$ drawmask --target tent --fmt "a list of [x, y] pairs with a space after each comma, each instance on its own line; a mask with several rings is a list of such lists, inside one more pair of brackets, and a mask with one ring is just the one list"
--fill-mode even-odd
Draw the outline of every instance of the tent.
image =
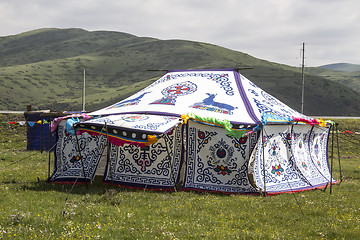
[[48, 179], [52, 182], [77, 182], [92, 181], [95, 175], [102, 174], [104, 182], [116, 184], [121, 186], [171, 191], [175, 189], [232, 193], [255, 193], [262, 192], [270, 194], [299, 191], [324, 187], [334, 181], [329, 170], [327, 150], [330, 127], [324, 121], [311, 118], [299, 113], [264, 91], [234, 69], [221, 69], [219, 70], [201, 70], [169, 71], [149, 86], [124, 100], [79, 118], [67, 118], [58, 122], [57, 129], [59, 138], [55, 151], [55, 161], [53, 175]]

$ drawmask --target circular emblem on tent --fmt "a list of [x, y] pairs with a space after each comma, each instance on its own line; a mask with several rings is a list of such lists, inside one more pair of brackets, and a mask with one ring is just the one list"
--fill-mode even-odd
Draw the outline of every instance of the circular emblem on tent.
[[266, 102], [271, 105], [277, 105], [281, 106], [284, 104], [282, 104], [276, 99], [269, 94], [263, 91], [261, 92], [263, 97], [264, 97]]
[[219, 148], [216, 152], [217, 157], [221, 158], [225, 158], [226, 154], [226, 153], [225, 149], [221, 148]]
[[163, 89], [161, 92], [164, 96], [164, 97], [153, 102], [151, 104], [173, 105], [175, 105], [177, 97], [179, 97], [194, 93], [197, 89], [197, 85], [189, 81], [184, 82], [171, 85]]
[[241, 143], [239, 144], [243, 144], [246, 143], [247, 139], [247, 137], [242, 137], [243, 138], [240, 138], [239, 142]]
[[209, 158], [209, 165], [215, 168], [215, 167], [219, 165], [228, 166], [230, 169], [232, 159], [234, 152], [234, 148], [232, 147], [222, 139], [217, 143], [216, 143], [212, 146], [208, 147], [211, 155]]
[[122, 121], [123, 120], [127, 122], [134, 122], [147, 120], [149, 118], [148, 116], [140, 115], [135, 115], [133, 116], [126, 116], [122, 117]]
[[177, 97], [187, 95], [192, 93], [196, 91], [197, 90], [197, 86], [191, 82], [187, 81], [188, 82], [184, 82], [176, 84], [171, 85], [168, 87], [162, 90], [162, 94], [167, 97]]
[[198, 132], [198, 136], [200, 139], [204, 139], [205, 137], [205, 133], [202, 131], [200, 131]]

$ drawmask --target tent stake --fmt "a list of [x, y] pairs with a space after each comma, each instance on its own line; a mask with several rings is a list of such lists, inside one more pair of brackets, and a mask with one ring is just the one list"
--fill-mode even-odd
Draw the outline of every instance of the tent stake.
[[168, 157], [170, 165], [171, 173], [173, 179], [174, 185], [174, 191], [177, 192], [176, 187], [175, 177], [173, 168], [171, 158], [170, 153], [166, 139], [166, 137], [164, 134], [164, 139], [166, 147], [167, 153], [168, 153]]
[[339, 185], [340, 185], [343, 179], [342, 177], [341, 162], [340, 157], [339, 142], [338, 135], [339, 137], [338, 129], [338, 125], [340, 124], [336, 123], [335, 122], [336, 130], [337, 145], [338, 155], [339, 169], [340, 177], [340, 181]]
[[266, 182], [265, 169], [265, 148], [264, 150], [265, 146], [265, 140], [264, 131], [262, 127], [262, 146], [263, 152], [262, 150], [263, 160], [263, 175], [264, 187], [263, 196], [267, 197], [266, 196], [266, 185], [265, 180]]
[[75, 128], [73, 126], [73, 128], [75, 132], [75, 136], [78, 149], [80, 159], [81, 163], [84, 176], [85, 184], [86, 182], [86, 187], [89, 188], [86, 177], [84, 165], [82, 158], [80, 147], [78, 139]]

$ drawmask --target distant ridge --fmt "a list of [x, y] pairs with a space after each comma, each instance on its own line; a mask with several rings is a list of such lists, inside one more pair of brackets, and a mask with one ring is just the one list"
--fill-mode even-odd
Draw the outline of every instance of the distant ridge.
[[359, 71], [360, 73], [360, 65], [356, 64], [344, 63], [333, 63], [335, 64], [331, 64], [320, 66], [318, 67], [323, 68], [337, 71], [350, 72], [355, 72]]
[[[192, 41], [178, 40], [163, 40], [154, 38], [140, 37], [126, 33], [107, 31], [87, 31], [82, 29], [72, 28], [70, 29], [40, 29], [15, 35], [0, 38], [0, 109], [24, 111], [27, 105], [32, 105], [34, 110], [41, 109], [50, 109], [62, 111], [78, 111], [82, 109], [81, 105], [83, 70], [86, 69], [86, 111], [92, 111], [107, 106], [123, 99], [149, 85], [164, 73], [160, 72], [147, 71], [151, 69], [222, 69], [227, 68], [252, 67], [240, 72], [257, 85], [291, 107], [299, 111], [301, 106], [301, 73], [298, 68], [259, 59], [241, 52], [235, 51], [211, 44]], [[313, 68], [306, 71], [304, 114], [318, 116], [360, 116], [360, 93], [355, 91], [358, 85], [347, 85], [357, 79], [355, 75], [346, 75], [346, 81], [339, 82], [335, 71], [322, 68]]]

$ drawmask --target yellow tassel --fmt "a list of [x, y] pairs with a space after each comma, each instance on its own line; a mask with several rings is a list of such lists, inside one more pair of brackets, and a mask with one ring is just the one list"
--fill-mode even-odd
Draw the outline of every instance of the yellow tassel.
[[187, 114], [183, 114], [182, 116], [181, 114], [181, 118], [184, 120], [184, 124], [187, 124], [188, 119], [190, 119], [190, 118]]
[[158, 141], [158, 137], [154, 135], [148, 135], [147, 140], [148, 138], [148, 142], [144, 144], [148, 146], [149, 145], [156, 143]]
[[319, 118], [321, 119], [317, 119], [319, 123], [320, 126], [325, 127], [326, 127], [326, 123], [323, 119]]

